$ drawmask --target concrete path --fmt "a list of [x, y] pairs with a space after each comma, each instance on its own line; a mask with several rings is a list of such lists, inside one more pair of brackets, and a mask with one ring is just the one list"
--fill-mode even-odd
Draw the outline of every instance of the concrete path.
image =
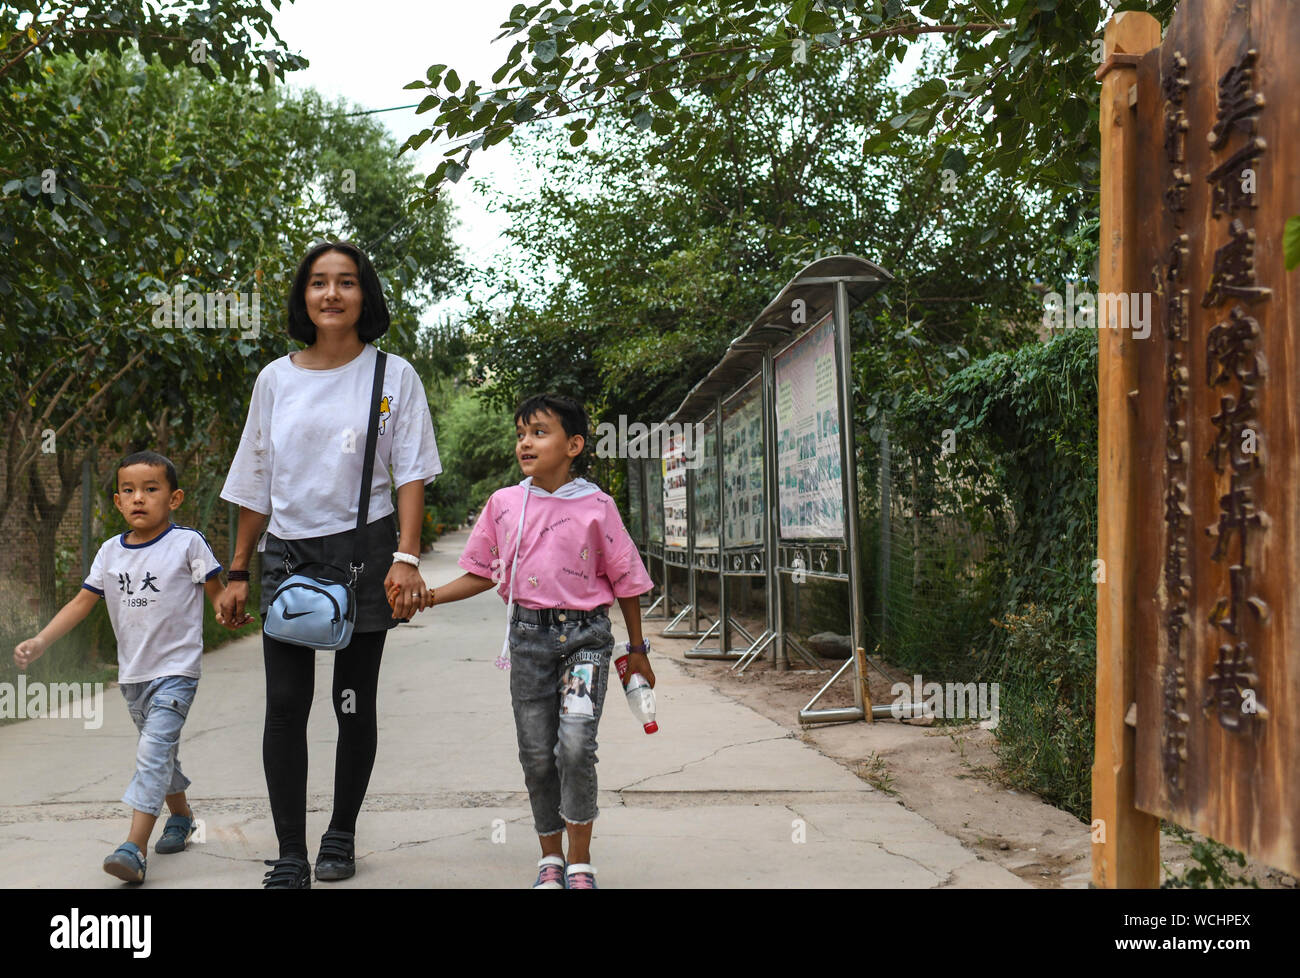
[[[656, 657], [660, 733], [645, 736], [615, 689], [609, 695], [600, 731], [600, 809], [592, 851], [601, 887], [1025, 887], [1016, 876], [988, 862], [771, 721], [686, 677], [674, 662]], [[501, 599], [490, 593], [423, 613], [389, 634], [380, 681], [379, 754], [358, 831], [358, 874], [351, 881], [314, 887], [519, 887], [530, 885], [539, 853], [517, 758], [507, 676], [493, 667], [505, 620]], [[77, 719], [36, 719], [0, 728], [0, 887], [121, 887], [100, 869], [101, 860], [125, 838], [129, 811], [118, 801], [132, 773], [136, 734], [119, 693], [110, 687], [102, 727], [90, 731]], [[178, 855], [149, 857], [148, 887], [256, 888], [276, 848], [261, 762], [264, 691], [260, 639], [249, 637], [206, 656], [200, 690], [182, 737], [181, 756], [205, 839]], [[316, 697], [309, 726], [308, 840], [312, 855], [329, 819], [336, 729], [329, 699], [332, 653], [317, 653]], [[421, 566], [435, 586], [459, 574], [455, 562], [467, 533], [446, 535]], [[615, 608], [615, 636], [626, 638]]]

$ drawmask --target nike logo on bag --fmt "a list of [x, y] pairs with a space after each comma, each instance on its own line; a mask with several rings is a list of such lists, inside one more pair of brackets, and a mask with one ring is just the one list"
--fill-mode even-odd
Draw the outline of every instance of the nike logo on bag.
[[302, 612], [285, 612], [282, 616], [285, 620], [289, 620], [306, 615], [311, 614], [311, 611], [306, 611]]

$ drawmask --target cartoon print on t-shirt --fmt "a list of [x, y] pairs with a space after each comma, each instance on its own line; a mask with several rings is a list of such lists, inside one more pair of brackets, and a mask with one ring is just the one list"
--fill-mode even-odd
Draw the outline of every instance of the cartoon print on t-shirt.
[[563, 697], [561, 709], [562, 714], [580, 716], [594, 716], [594, 707], [592, 696], [596, 671], [599, 667], [593, 663], [578, 663], [570, 666], [561, 679], [560, 690]]
[[386, 428], [386, 423], [391, 413], [391, 407], [392, 399], [391, 395], [384, 394], [381, 399], [379, 409], [379, 424], [378, 435], [384, 435]]
[[579, 557], [584, 561], [588, 559], [589, 551], [588, 547], [584, 547], [580, 552]]

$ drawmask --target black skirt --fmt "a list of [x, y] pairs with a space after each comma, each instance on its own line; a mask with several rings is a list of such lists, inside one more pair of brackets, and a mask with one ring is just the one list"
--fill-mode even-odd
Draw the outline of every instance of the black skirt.
[[[262, 558], [260, 610], [263, 622], [276, 589], [291, 575], [286, 570], [284, 559], [288, 553], [290, 565], [305, 573], [339, 579], [339, 572], [320, 564], [333, 565], [343, 571], [342, 580], [346, 582], [348, 566], [352, 558], [354, 529], [323, 537], [283, 540], [268, 532]], [[368, 524], [364, 529], [361, 552], [364, 566], [356, 581], [357, 614], [354, 633], [385, 631], [409, 619], [393, 619], [384, 588], [384, 581], [392, 564], [399, 537], [396, 513], [391, 513]]]

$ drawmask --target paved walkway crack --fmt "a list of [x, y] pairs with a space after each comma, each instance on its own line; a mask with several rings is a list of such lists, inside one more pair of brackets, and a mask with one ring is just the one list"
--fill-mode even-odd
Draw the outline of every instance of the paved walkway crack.
[[[929, 875], [941, 881], [937, 885], [931, 888], [943, 888], [951, 881], [955, 871], [948, 873], [946, 877], [918, 860], [912, 856], [891, 850], [883, 841], [862, 840], [866, 843], [894, 857], [903, 859], [915, 865]], [[809, 819], [795, 808], [793, 804], [788, 804], [784, 806], [805, 822], [805, 829], [814, 829], [828, 841], [832, 838], [828, 836]]]
[[683, 773], [686, 768], [706, 761], [714, 757], [723, 751], [749, 745], [779, 740], [792, 739], [792, 735], [788, 732], [779, 736], [761, 738], [736, 744], [723, 745], [705, 756], [687, 762], [675, 770], [655, 773], [614, 790], [621, 798], [621, 793], [648, 781], [676, 774]]

